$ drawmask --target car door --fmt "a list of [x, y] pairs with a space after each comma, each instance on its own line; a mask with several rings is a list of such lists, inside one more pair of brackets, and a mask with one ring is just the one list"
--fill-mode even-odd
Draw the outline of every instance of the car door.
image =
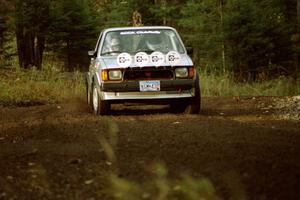
[[93, 73], [91, 74], [94, 74], [96, 66], [95, 68], [95, 66], [97, 59], [98, 53], [100, 46], [102, 38], [103, 33], [101, 33], [98, 39], [95, 49], [95, 54], [94, 54], [95, 56], [91, 58], [90, 64], [89, 71]]

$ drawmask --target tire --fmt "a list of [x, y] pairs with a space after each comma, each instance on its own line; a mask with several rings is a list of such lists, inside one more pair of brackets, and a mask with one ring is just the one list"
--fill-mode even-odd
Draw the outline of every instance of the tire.
[[88, 82], [86, 82], [86, 100], [89, 107], [92, 107], [92, 100], [91, 97], [92, 99], [91, 91], [89, 89]]
[[94, 114], [97, 115], [107, 115], [109, 112], [110, 108], [110, 104], [106, 101], [101, 99], [96, 86], [97, 85], [93, 84], [92, 91], [92, 109]]
[[187, 107], [185, 111], [187, 112], [185, 113], [192, 114], [199, 114], [201, 109], [201, 98], [200, 81], [199, 76], [197, 73], [196, 78], [195, 91], [195, 95], [192, 101]]

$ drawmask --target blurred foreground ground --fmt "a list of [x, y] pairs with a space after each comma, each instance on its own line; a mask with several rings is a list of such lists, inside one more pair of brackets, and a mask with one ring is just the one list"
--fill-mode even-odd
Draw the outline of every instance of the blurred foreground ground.
[[[295, 97], [215, 97], [203, 99], [203, 109], [201, 115], [172, 114], [166, 106], [141, 106], [129, 105], [123, 106], [115, 105], [111, 116], [92, 116], [83, 99], [76, 99], [62, 104], [42, 105], [26, 107], [0, 107], [0, 199], [111, 199], [111, 193], [107, 179], [108, 173], [116, 173], [120, 177], [138, 182], [142, 182], [151, 178], [150, 166], [156, 163], [163, 163], [169, 171], [168, 177], [175, 180], [183, 174], [188, 174], [195, 178], [207, 177], [216, 189], [217, 195], [223, 199], [298, 199], [300, 186], [300, 123], [299, 119], [300, 107], [300, 97]], [[101, 138], [107, 138], [113, 149], [114, 163], [109, 159], [101, 142]], [[112, 128], [116, 130], [113, 139], [110, 133]]]

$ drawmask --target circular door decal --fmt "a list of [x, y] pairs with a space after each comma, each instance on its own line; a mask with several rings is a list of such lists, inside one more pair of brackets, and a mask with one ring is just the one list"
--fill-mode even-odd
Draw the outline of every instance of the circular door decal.
[[149, 62], [149, 57], [147, 53], [143, 52], [138, 52], [134, 57], [135, 64], [140, 67], [142, 67], [148, 64]]
[[155, 66], [159, 66], [164, 63], [165, 59], [165, 57], [163, 53], [156, 51], [157, 52], [153, 52], [150, 56], [150, 62]]
[[126, 53], [123, 53], [119, 54], [117, 58], [117, 62], [120, 68], [121, 67], [129, 67], [132, 62], [132, 58], [131, 58], [130, 54]]
[[181, 58], [179, 53], [175, 51], [170, 51], [166, 56], [166, 62], [170, 65], [172, 66], [177, 64], [180, 63]]

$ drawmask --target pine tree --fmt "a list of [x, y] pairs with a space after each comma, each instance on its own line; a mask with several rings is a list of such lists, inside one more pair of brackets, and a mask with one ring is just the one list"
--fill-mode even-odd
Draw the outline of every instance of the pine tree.
[[201, 64], [201, 65], [213, 67], [222, 66], [222, 45], [223, 40], [221, 15], [220, 14], [219, 0], [210, 1], [196, 0], [188, 0], [184, 6], [181, 11], [183, 16], [180, 22], [182, 32], [187, 43], [193, 46], [194, 50], [194, 60], [197, 65]]
[[150, 9], [150, 11], [153, 15], [155, 19], [156, 25], [174, 25], [174, 21], [180, 17], [179, 7], [179, 3], [178, 1], [162, 0], [154, 0], [153, 5], [149, 7]]
[[102, 28], [114, 27], [125, 26], [131, 26], [132, 24], [132, 15], [134, 11], [135, 11], [133, 6], [132, 5], [132, 0], [125, 1], [113, 0], [106, 0], [99, 9], [98, 12], [100, 16], [100, 20]]
[[291, 30], [287, 21], [285, 14], [282, 9], [281, 4], [274, 2], [276, 1], [266, 0], [261, 1], [255, 0], [232, 0], [228, 2], [228, 9], [224, 20], [225, 30], [225, 36], [229, 55], [234, 70], [255, 75], [261, 71], [269, 71], [283, 64], [290, 59], [291, 48], [290, 33]]
[[183, 16], [180, 22], [186, 41], [194, 46], [195, 52], [194, 59], [196, 62], [209, 67], [214, 66], [220, 70], [232, 70], [238, 73], [254, 75], [263, 71], [271, 72], [276, 70], [279, 71], [284, 68], [290, 68], [293, 54], [293, 46], [290, 37], [293, 31], [293, 26], [287, 18], [288, 11], [285, 7], [286, 3], [283, 1], [264, 0], [260, 1], [256, 0], [216, 0], [212, 1], [198, 0], [188, 0], [181, 11]]
[[81, 69], [85, 68], [88, 64], [88, 58], [85, 53], [94, 45], [96, 39], [99, 32], [98, 18], [95, 15], [90, 8], [90, 2], [86, 0], [68, 0], [52, 4], [50, 11], [50, 18], [51, 24], [49, 28], [49, 33], [47, 37], [48, 48], [53, 50], [52, 51], [60, 57], [64, 59], [65, 63], [65, 68], [71, 71], [75, 69]]
[[4, 0], [0, 0], [0, 6], [1, 4], [0, 11], [0, 66], [3, 65], [8, 65], [7, 60], [9, 60], [11, 56], [11, 54], [10, 50], [12, 47], [10, 43], [13, 38], [13, 32], [12, 13], [14, 9], [14, 4], [10, 1]]

